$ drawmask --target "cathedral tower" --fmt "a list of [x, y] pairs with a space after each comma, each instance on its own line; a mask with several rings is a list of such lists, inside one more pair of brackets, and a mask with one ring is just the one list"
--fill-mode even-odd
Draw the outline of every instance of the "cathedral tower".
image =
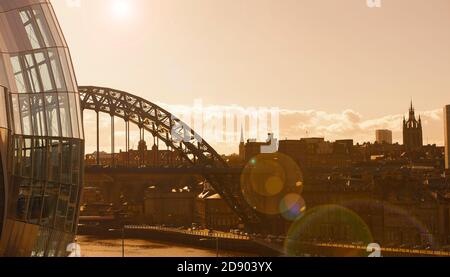
[[422, 124], [420, 116], [418, 120], [416, 120], [414, 107], [411, 100], [411, 106], [409, 112], [409, 117], [407, 121], [404, 117], [403, 124], [403, 142], [405, 146], [407, 151], [414, 151], [420, 149], [423, 145], [423, 141]]

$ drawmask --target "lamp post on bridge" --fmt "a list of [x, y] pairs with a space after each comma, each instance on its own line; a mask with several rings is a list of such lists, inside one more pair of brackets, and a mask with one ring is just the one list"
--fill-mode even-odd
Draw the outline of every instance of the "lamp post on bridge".
[[219, 258], [219, 237], [217, 236], [214, 238], [203, 238], [199, 240], [202, 241], [210, 241], [215, 240], [216, 244], [216, 257]]
[[120, 231], [121, 233], [121, 238], [122, 254], [122, 258], [126, 257], [125, 256], [125, 226], [121, 226], [123, 227], [120, 229], [110, 229], [107, 231], [112, 232]]

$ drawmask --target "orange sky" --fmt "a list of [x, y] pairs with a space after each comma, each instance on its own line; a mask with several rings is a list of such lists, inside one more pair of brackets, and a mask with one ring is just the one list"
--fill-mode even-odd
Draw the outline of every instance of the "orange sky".
[[443, 143], [443, 124], [440, 111], [444, 105], [450, 103], [450, 0], [382, 0], [382, 8], [368, 8], [365, 0], [80, 0], [80, 7], [70, 7], [65, 0], [52, 0], [53, 4], [71, 50], [79, 84], [107, 86], [132, 92], [154, 102], [176, 105], [193, 106], [193, 99], [202, 98], [205, 105], [228, 105], [278, 107], [290, 111], [281, 116], [281, 137], [300, 138], [308, 131], [312, 136], [325, 136], [330, 140], [347, 137], [361, 141], [374, 139], [374, 128], [392, 128], [396, 140], [401, 140], [399, 119], [407, 110], [412, 96], [417, 108], [425, 116], [424, 140], [433, 143]]

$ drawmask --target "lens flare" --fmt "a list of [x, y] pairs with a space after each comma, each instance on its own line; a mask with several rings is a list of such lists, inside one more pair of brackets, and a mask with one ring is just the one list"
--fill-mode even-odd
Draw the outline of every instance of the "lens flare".
[[373, 214], [379, 215], [383, 215], [384, 224], [392, 224], [396, 226], [401, 225], [403, 229], [407, 229], [410, 231], [408, 236], [400, 236], [396, 237], [394, 244], [401, 245], [424, 245], [433, 246], [435, 242], [433, 234], [423, 222], [418, 217], [414, 215], [414, 211], [405, 209], [401, 207], [385, 201], [370, 199], [352, 199], [354, 200], [342, 202], [342, 204], [354, 210], [358, 210], [362, 207], [371, 210]]
[[[290, 203], [292, 196], [287, 198], [287, 195], [292, 194], [300, 195], [303, 188], [303, 175], [296, 162], [286, 155], [279, 153], [272, 154], [261, 154], [251, 159], [244, 169], [241, 175], [241, 190], [244, 197], [249, 205], [259, 212], [268, 215], [277, 215], [289, 212], [287, 206], [291, 205], [293, 210], [295, 204]], [[299, 207], [301, 210], [304, 206], [304, 201]]]
[[303, 214], [306, 210], [306, 206], [305, 201], [301, 195], [295, 193], [291, 193], [289, 194], [288, 194], [281, 200], [280, 205], [280, 212], [282, 216], [286, 219], [290, 221], [292, 221], [296, 219]]
[[[373, 242], [373, 238], [370, 229], [361, 217], [351, 210], [345, 207], [337, 205], [326, 205], [324, 206], [318, 206], [308, 210], [295, 221], [290, 228], [285, 243], [285, 253], [289, 256], [300, 256], [306, 254], [311, 254], [312, 249], [321, 243], [344, 242], [357, 244], [364, 247]], [[343, 249], [337, 254], [340, 256], [362, 256], [367, 254], [363, 250], [355, 248]]]
[[283, 189], [284, 184], [284, 180], [281, 178], [277, 176], [270, 176], [265, 183], [265, 192], [270, 196], [276, 195], [282, 191]]

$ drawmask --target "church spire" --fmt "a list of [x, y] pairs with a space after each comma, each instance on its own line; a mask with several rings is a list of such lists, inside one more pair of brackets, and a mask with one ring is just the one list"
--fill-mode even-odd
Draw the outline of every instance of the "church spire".
[[241, 125], [241, 140], [239, 146], [239, 156], [242, 161], [246, 160], [245, 159], [245, 155], [246, 149], [244, 138], [244, 126]]
[[416, 121], [415, 116], [415, 110], [413, 105], [413, 101], [411, 98], [411, 101], [409, 113], [409, 121]]

